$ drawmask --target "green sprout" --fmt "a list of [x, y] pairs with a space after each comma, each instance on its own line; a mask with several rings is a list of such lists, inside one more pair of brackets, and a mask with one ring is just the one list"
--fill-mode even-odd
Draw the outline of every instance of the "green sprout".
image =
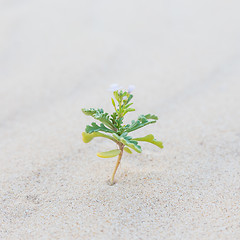
[[138, 153], [142, 153], [142, 148], [138, 143], [139, 141], [148, 142], [153, 144], [160, 148], [164, 148], [162, 142], [156, 140], [152, 134], [142, 137], [137, 138], [133, 138], [128, 134], [147, 125], [154, 123], [158, 120], [157, 116], [149, 114], [145, 115], [140, 115], [136, 121], [134, 120], [129, 124], [125, 125], [123, 122], [125, 115], [130, 112], [135, 111], [135, 109], [131, 108], [133, 95], [131, 93], [135, 87], [132, 85], [129, 86], [128, 91], [121, 91], [117, 84], [112, 85], [112, 89], [115, 100], [112, 97], [112, 104], [114, 108], [115, 112], [113, 114], [105, 113], [103, 109], [96, 109], [92, 108], [88, 109], [83, 108], [82, 111], [85, 115], [90, 116], [97, 120], [101, 122], [100, 125], [94, 122], [86, 126], [85, 132], [82, 132], [83, 142], [87, 143], [91, 141], [94, 137], [102, 137], [111, 140], [117, 144], [118, 149], [111, 150], [106, 152], [100, 152], [96, 155], [102, 158], [109, 158], [118, 156], [117, 162], [111, 178], [108, 184], [112, 185], [115, 183], [114, 180], [115, 175], [120, 163], [123, 155], [123, 151], [132, 154], [132, 149]]

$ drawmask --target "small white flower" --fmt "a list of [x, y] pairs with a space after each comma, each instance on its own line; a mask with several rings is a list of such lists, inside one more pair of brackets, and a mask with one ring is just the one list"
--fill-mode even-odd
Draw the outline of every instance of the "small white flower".
[[119, 90], [122, 88], [117, 84], [111, 84], [109, 90], [110, 91], [114, 92], [115, 91]]
[[129, 85], [128, 89], [128, 93], [131, 93], [135, 88], [135, 86], [133, 85]]

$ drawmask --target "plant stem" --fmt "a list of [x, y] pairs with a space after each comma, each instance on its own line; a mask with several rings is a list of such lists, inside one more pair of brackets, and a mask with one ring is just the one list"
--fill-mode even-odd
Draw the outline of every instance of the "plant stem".
[[123, 151], [124, 145], [119, 145], [119, 148], [121, 152], [120, 153], [118, 156], [118, 159], [113, 173], [112, 177], [110, 181], [110, 185], [114, 185], [115, 181], [114, 183], [114, 178], [117, 170], [120, 164], [123, 153]]

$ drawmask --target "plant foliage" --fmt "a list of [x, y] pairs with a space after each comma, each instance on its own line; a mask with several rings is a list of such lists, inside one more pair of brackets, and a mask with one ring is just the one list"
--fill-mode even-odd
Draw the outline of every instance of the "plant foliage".
[[[113, 94], [114, 98], [110, 98], [115, 111], [111, 114], [105, 113], [103, 109], [99, 109], [89, 108], [90, 109], [83, 108], [82, 111], [85, 115], [93, 117], [96, 120], [100, 122], [99, 126], [96, 122], [92, 122], [91, 125], [87, 125], [84, 132], [82, 134], [84, 143], [90, 142], [93, 138], [98, 137], [103, 137], [113, 141], [118, 145], [119, 149], [111, 150], [107, 152], [103, 152], [96, 154], [100, 157], [105, 158], [119, 156], [119, 158], [112, 179], [112, 185], [113, 183], [113, 179], [117, 168], [120, 162], [122, 156], [123, 150], [130, 154], [132, 153], [131, 149], [141, 154], [142, 149], [138, 142], [146, 142], [151, 143], [155, 145], [160, 148], [164, 148], [162, 142], [156, 140], [152, 134], [150, 134], [144, 137], [133, 138], [128, 134], [141, 128], [154, 123], [158, 120], [157, 116], [152, 114], [140, 115], [137, 120], [132, 120], [131, 123], [124, 125], [124, 119], [125, 115], [130, 112], [135, 111], [135, 109], [131, 107], [133, 103], [131, 101], [133, 97], [130, 90], [126, 91], [123, 91], [119, 89], [114, 89]], [[133, 89], [132, 85], [129, 89]]]

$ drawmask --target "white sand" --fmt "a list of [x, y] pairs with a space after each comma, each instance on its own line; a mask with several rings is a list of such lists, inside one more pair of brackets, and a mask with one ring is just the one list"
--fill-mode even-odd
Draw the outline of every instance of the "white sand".
[[[191, 1], [69, 1], [57, 0], [27, 1], [2, 0], [0, 4], [0, 180], [0, 239], [232, 239], [240, 239], [240, 26], [239, 1]], [[111, 111], [110, 92], [106, 91], [109, 85], [115, 82], [127, 87], [129, 83], [137, 86], [134, 97], [136, 113], [129, 114], [128, 121], [142, 113], [156, 113], [159, 117], [159, 122], [135, 133], [135, 137], [151, 133], [164, 142], [165, 147], [161, 152], [154, 146], [143, 143], [143, 154], [125, 155], [116, 176], [117, 184], [111, 187], [105, 183], [113, 171], [116, 159], [101, 159], [96, 156], [97, 151], [111, 150], [114, 146], [111, 142], [96, 139], [89, 144], [83, 144], [80, 134], [91, 120], [80, 112], [82, 107], [101, 107]]]

